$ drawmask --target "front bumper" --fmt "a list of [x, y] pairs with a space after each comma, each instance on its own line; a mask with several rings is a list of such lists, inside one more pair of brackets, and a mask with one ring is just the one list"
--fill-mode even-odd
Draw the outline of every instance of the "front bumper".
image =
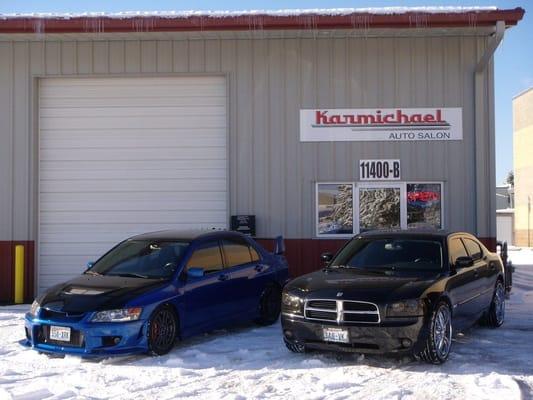
[[[38, 351], [61, 354], [75, 354], [83, 356], [104, 356], [132, 354], [146, 352], [148, 348], [146, 329], [147, 321], [141, 319], [137, 321], [114, 323], [92, 323], [84, 320], [76, 321], [34, 318], [26, 313], [25, 325], [27, 344]], [[48, 333], [51, 326], [67, 327], [71, 329], [71, 341], [64, 343], [50, 339]]]
[[[423, 317], [397, 318], [383, 321], [378, 324], [335, 324], [312, 321], [292, 315], [282, 314], [281, 320], [283, 333], [286, 341], [297, 344], [301, 344], [310, 349], [347, 352], [384, 354], [399, 353], [417, 353], [421, 351], [428, 334]], [[349, 343], [328, 342], [324, 340], [323, 333], [324, 328], [342, 328], [348, 331]]]

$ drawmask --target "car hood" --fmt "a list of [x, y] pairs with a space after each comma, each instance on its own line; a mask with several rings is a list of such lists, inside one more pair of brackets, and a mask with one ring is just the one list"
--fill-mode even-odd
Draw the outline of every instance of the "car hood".
[[109, 276], [97, 276], [85, 274], [71, 280], [53, 287], [49, 289], [37, 299], [41, 307], [47, 309], [54, 311], [76, 314], [107, 309], [114, 309], [123, 307], [125, 304], [142, 294], [160, 287], [168, 285], [168, 281], [162, 281], [158, 279], [150, 279]]
[[379, 303], [420, 297], [429, 288], [437, 282], [441, 274], [436, 272], [410, 273], [396, 273], [392, 274], [368, 272], [361, 270], [351, 269], [329, 270], [325, 269], [302, 276], [290, 282], [287, 286], [288, 291], [300, 292], [300, 296], [311, 298], [340, 299], [366, 301]]

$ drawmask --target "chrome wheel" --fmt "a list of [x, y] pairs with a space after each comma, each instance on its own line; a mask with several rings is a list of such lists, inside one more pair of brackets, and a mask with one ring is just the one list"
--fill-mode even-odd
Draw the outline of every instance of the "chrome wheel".
[[497, 325], [501, 325], [503, 323], [505, 316], [505, 291], [502, 283], [498, 282], [495, 292], [494, 297], [494, 308], [496, 320]]
[[448, 305], [441, 305], [438, 309], [435, 315], [434, 324], [434, 329], [433, 340], [435, 349], [440, 359], [446, 359], [449, 353], [451, 346], [452, 334], [451, 314]]

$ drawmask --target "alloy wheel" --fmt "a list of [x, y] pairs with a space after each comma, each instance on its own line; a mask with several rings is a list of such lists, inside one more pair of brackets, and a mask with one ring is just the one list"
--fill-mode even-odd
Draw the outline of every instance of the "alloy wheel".
[[494, 296], [494, 304], [496, 320], [498, 325], [502, 324], [505, 317], [505, 294], [504, 287], [500, 281], [497, 285], [496, 290]]
[[438, 354], [439, 358], [444, 359], [448, 356], [451, 347], [452, 335], [451, 313], [448, 306], [442, 305], [437, 311], [434, 322], [434, 337], [433, 337], [435, 349]]

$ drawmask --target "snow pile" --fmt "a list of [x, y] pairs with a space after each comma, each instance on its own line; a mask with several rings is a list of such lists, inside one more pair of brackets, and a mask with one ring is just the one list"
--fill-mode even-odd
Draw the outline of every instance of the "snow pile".
[[344, 8], [314, 9], [290, 9], [268, 10], [195, 10], [171, 11], [127, 11], [114, 13], [98, 12], [68, 13], [12, 13], [0, 14], [0, 19], [17, 18], [56, 18], [65, 19], [85, 17], [86, 18], [97, 18], [102, 17], [123, 19], [141, 17], [183, 18], [200, 17], [220, 18], [231, 17], [262, 16], [282, 17], [295, 16], [338, 16], [356, 14], [385, 15], [415, 13], [431, 14], [440, 13], [456, 13], [479, 12], [495, 11], [498, 8], [494, 6], [474, 6], [470, 7], [460, 6], [435, 6], [431, 7], [425, 6], [419, 6], [417, 7]]
[[189, 398], [210, 399], [254, 399], [258, 398], [307, 399], [325, 398], [330, 399], [368, 398], [377, 399], [528, 399], [533, 395], [533, 263], [533, 250], [511, 251], [511, 258], [517, 267], [512, 295], [508, 303], [507, 319], [503, 327], [498, 329], [477, 328], [460, 335], [455, 339], [449, 361], [442, 366], [432, 366], [405, 359], [345, 354], [313, 353], [298, 355], [288, 352], [282, 343], [279, 324], [265, 328], [246, 326], [211, 334], [181, 343], [167, 356], [156, 358], [139, 356], [90, 361], [82, 360], [76, 357], [52, 358], [23, 347], [18, 342], [23, 339], [23, 315], [28, 306], [0, 307], [0, 399], [6, 400], [111, 398], [115, 399], [136, 398], [158, 399]]

